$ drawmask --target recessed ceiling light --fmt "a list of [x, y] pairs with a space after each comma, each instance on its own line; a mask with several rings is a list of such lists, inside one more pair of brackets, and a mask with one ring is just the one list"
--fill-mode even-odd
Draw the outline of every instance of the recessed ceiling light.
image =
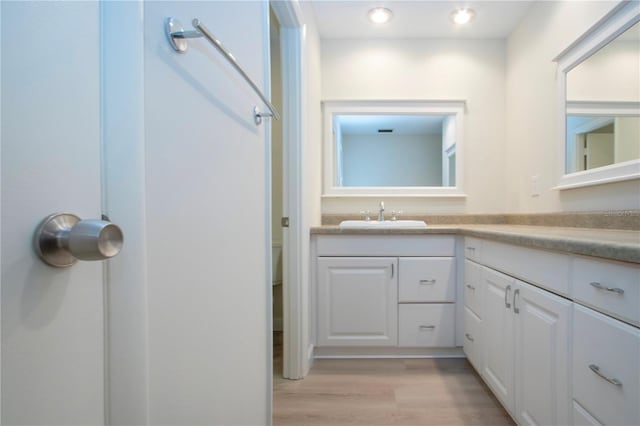
[[465, 8], [461, 8], [453, 11], [450, 16], [453, 22], [460, 25], [465, 24], [471, 21], [475, 16], [475, 12], [473, 9]]
[[388, 22], [392, 18], [393, 14], [391, 10], [381, 7], [371, 9], [368, 13], [369, 20], [374, 23], [382, 24]]

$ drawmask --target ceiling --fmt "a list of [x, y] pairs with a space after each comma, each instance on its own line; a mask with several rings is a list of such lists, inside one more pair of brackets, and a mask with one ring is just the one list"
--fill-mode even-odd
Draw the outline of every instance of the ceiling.
[[[454, 0], [443, 1], [423, 0], [381, 0], [377, 1], [363, 0], [302, 0], [311, 2], [315, 14], [320, 37], [325, 39], [334, 38], [447, 38], [502, 39], [507, 37], [524, 17], [534, 1], [515, 0], [505, 1], [476, 1]], [[394, 15], [391, 21], [385, 24], [373, 24], [368, 21], [367, 14], [370, 9], [381, 6], [391, 9]], [[469, 7], [476, 12], [475, 20], [464, 26], [456, 25], [450, 19], [450, 12], [461, 7]]]

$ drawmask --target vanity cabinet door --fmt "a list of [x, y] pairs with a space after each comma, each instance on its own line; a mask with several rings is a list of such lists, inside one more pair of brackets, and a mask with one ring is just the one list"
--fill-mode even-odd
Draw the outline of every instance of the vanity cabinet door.
[[488, 268], [483, 268], [484, 312], [482, 326], [485, 351], [482, 372], [484, 379], [507, 410], [512, 413], [520, 425], [551, 425], [568, 424], [570, 404], [569, 379], [570, 318], [572, 305], [570, 301]]
[[512, 299], [515, 283], [515, 279], [489, 268], [483, 268], [482, 276], [484, 300], [484, 312], [482, 322], [484, 345], [484, 355], [482, 359], [483, 366], [481, 374], [498, 399], [509, 412], [513, 412], [514, 394], [514, 351]]
[[515, 341], [515, 418], [520, 425], [562, 425], [569, 424], [571, 398], [569, 389], [570, 375], [569, 359], [571, 335], [570, 331], [571, 301], [562, 298], [518, 280], [513, 295], [513, 305]]
[[398, 306], [397, 285], [398, 269], [397, 258], [322, 257], [318, 259], [318, 346], [396, 346], [398, 329]]

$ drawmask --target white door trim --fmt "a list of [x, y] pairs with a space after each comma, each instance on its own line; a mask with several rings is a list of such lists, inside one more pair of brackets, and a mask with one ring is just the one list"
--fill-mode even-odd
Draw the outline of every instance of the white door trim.
[[105, 263], [105, 413], [107, 424], [148, 424], [148, 360], [146, 235], [145, 172], [144, 67], [144, 0], [122, 2], [101, 1], [101, 120], [103, 211], [123, 229], [125, 242], [120, 255]]
[[[1, 154], [2, 150], [2, 132], [0, 132], [0, 237], [2, 234], [2, 190], [1, 192], [2, 184], [1, 180], [2, 172], [2, 158]], [[0, 245], [0, 342], [2, 342], [2, 298], [1, 294], [2, 282], [2, 264], [1, 260], [2, 258], [1, 243]], [[1, 349], [2, 345], [0, 345], [0, 424], [2, 421], [2, 395], [1, 391], [2, 373], [2, 351]], [[0, 129], [2, 128], [2, 104], [1, 100], [2, 88], [0, 83]], [[0, 45], [0, 82], [2, 81], [2, 53], [1, 42]], [[0, 4], [0, 26], [2, 21], [2, 8]]]
[[304, 325], [306, 325], [302, 286], [303, 275], [301, 270], [302, 234], [302, 196], [301, 179], [302, 103], [302, 51], [303, 29], [302, 13], [297, 0], [273, 1], [271, 5], [281, 27], [283, 122], [283, 216], [289, 217], [289, 228], [283, 231], [283, 377], [290, 379], [303, 378], [305, 371]]

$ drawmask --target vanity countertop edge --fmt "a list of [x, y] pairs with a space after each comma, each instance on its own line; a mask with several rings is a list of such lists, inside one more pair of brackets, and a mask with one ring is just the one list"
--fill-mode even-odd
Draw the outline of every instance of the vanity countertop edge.
[[596, 257], [618, 261], [640, 264], [640, 231], [628, 230], [605, 230], [589, 228], [554, 227], [523, 225], [435, 225], [422, 229], [345, 229], [335, 225], [313, 226], [310, 231], [312, 235], [410, 235], [451, 234], [490, 239], [500, 242], [541, 249], [558, 251], [580, 255]]

